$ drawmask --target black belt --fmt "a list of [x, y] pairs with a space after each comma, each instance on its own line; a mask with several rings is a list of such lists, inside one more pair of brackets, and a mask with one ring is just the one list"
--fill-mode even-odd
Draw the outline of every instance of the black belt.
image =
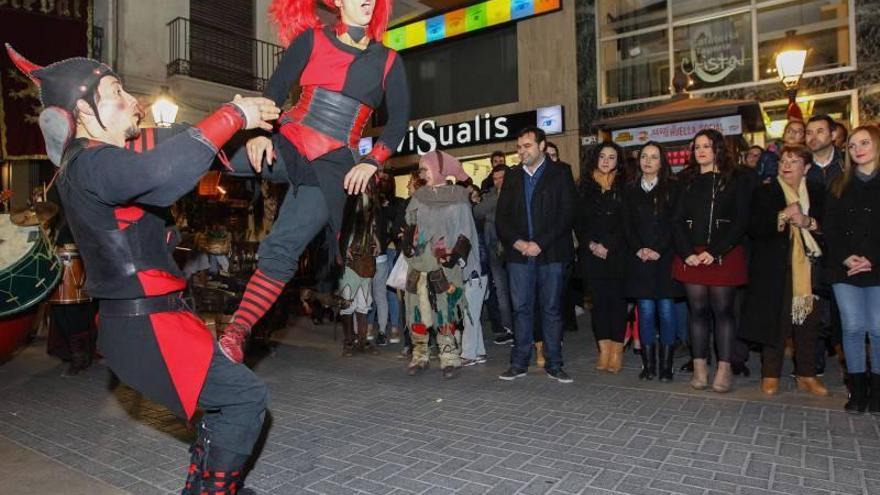
[[183, 311], [193, 311], [186, 300], [182, 296], [182, 291], [159, 296], [134, 299], [117, 300], [109, 299], [102, 299], [99, 304], [99, 312], [102, 316], [123, 317], [140, 316], [166, 312]]

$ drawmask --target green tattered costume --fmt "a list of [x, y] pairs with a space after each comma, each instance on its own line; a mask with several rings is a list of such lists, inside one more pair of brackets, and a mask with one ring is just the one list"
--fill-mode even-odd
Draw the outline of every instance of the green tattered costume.
[[[409, 272], [407, 287], [405, 292], [406, 318], [413, 342], [412, 365], [425, 366], [428, 361], [428, 328], [433, 327], [437, 333], [437, 340], [440, 351], [441, 367], [461, 367], [461, 332], [464, 320], [468, 316], [464, 288], [465, 274], [477, 269], [479, 262], [478, 258], [477, 237], [467, 190], [459, 186], [443, 185], [435, 187], [425, 186], [415, 192], [406, 211], [406, 224], [416, 227], [414, 242], [414, 254], [407, 257]], [[460, 236], [465, 237], [473, 246], [464, 258], [450, 268], [442, 265], [435, 256], [438, 250], [450, 252]], [[435, 291], [428, 279], [431, 272], [436, 274], [439, 269], [450, 286], [450, 290], [442, 292]]]

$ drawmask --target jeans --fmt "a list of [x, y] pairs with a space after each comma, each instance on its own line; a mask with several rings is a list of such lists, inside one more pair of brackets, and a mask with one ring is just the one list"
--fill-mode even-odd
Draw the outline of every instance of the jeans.
[[638, 300], [639, 322], [639, 332], [640, 340], [642, 345], [655, 345], [657, 340], [657, 320], [659, 316], [660, 342], [661, 344], [670, 346], [674, 344], [677, 325], [677, 318], [674, 299], [642, 299]]
[[489, 257], [489, 263], [497, 304], [501, 324], [505, 331], [511, 331], [514, 325], [513, 320], [513, 313], [511, 305], [511, 291], [509, 285], [509, 280], [508, 271], [502, 258], [494, 250], [490, 248]]
[[682, 300], [675, 302], [676, 324], [676, 336], [677, 340], [684, 344], [689, 344], [689, 322], [688, 324], [689, 312], [688, 305], [686, 300]]
[[376, 272], [372, 279], [371, 288], [374, 305], [369, 314], [369, 322], [377, 324], [379, 333], [386, 334], [386, 330], [389, 319], [389, 307], [386, 284], [391, 268], [390, 257], [387, 255], [381, 255], [376, 257]]
[[[402, 327], [401, 320], [400, 305], [396, 290], [391, 288], [386, 285], [384, 288], [388, 305], [388, 310], [390, 326], [398, 329]], [[388, 259], [388, 264], [389, 274], [397, 260], [398, 254], [396, 250], [392, 248], [388, 248], [386, 252]]]
[[481, 322], [481, 317], [483, 302], [486, 292], [488, 281], [488, 276], [480, 276], [482, 277], [469, 279], [465, 284], [464, 290], [468, 305], [468, 313], [464, 317], [464, 328], [462, 338], [462, 358], [473, 360], [486, 353]]
[[843, 283], [832, 284], [840, 314], [842, 327], [842, 338], [848, 373], [863, 373], [867, 371], [865, 349], [865, 335], [870, 335], [871, 371], [875, 374], [880, 374], [880, 286], [864, 287], [859, 287]]
[[536, 298], [540, 300], [540, 318], [542, 322], [544, 341], [544, 352], [546, 359], [546, 371], [559, 371], [563, 365], [561, 347], [562, 326], [561, 303], [563, 284], [563, 263], [538, 264], [534, 262], [528, 263], [508, 263], [509, 284], [513, 306], [514, 330], [514, 345], [511, 352], [511, 368], [520, 371], [527, 369], [531, 354], [533, 341], [533, 329], [536, 318], [535, 312]]

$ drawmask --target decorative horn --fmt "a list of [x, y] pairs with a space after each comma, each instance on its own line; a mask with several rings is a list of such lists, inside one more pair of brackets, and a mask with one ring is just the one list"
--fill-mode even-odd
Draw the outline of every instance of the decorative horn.
[[5, 46], [8, 54], [15, 66], [38, 86], [40, 86], [40, 79], [33, 74], [34, 71], [42, 68], [42, 67], [28, 60], [14, 49], [12, 47], [8, 42]]

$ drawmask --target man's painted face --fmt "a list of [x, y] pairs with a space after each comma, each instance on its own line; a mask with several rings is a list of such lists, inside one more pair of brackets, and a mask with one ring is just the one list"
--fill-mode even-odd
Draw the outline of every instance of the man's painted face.
[[127, 139], [133, 138], [139, 134], [139, 125], [144, 114], [137, 100], [123, 89], [121, 82], [116, 77], [108, 76], [101, 79], [98, 86], [96, 107], [102, 123], [110, 134], [124, 133]]

